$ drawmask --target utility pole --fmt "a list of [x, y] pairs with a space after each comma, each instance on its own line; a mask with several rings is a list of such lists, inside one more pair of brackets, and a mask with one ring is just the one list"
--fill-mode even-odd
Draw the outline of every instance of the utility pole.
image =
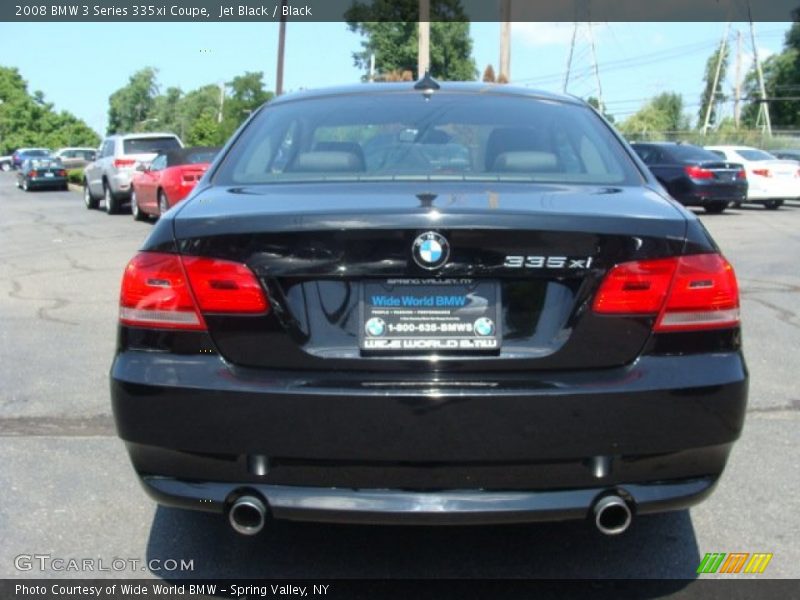
[[223, 119], [223, 113], [225, 94], [225, 83], [220, 81], [220, 98], [218, 118], [218, 123], [222, 123]]
[[734, 94], [734, 121], [736, 129], [740, 128], [741, 112], [740, 104], [741, 100], [741, 91], [742, 43], [742, 35], [741, 30], [737, 29], [737, 47], [736, 68]]
[[287, 0], [282, 0], [281, 5], [281, 12], [279, 28], [278, 50], [276, 74], [276, 96], [282, 95], [283, 91], [284, 65], [285, 38], [286, 24], [286, 18], [284, 8], [287, 4]]
[[501, 0], [500, 9], [500, 46], [499, 67], [498, 80], [510, 82], [510, 57], [511, 9], [511, 0]]
[[563, 84], [563, 92], [567, 93], [568, 86], [570, 77], [571, 67], [573, 56], [576, 39], [578, 28], [578, 22], [575, 22], [572, 35], [570, 47], [568, 52], [565, 76]]
[[598, 108], [601, 113], [603, 112], [602, 89], [599, 73], [599, 68], [596, 53], [595, 41], [591, 22], [587, 22], [591, 48], [593, 67], [596, 80], [598, 96]]
[[769, 111], [762, 67], [759, 59], [754, 30], [754, 23], [750, 19], [750, 30], [752, 49], [758, 77], [761, 97], [761, 101], [759, 111], [759, 115], [763, 113], [766, 132], [768, 137], [772, 137], [772, 131]]
[[429, 69], [430, 65], [430, 0], [419, 0], [419, 13], [418, 58], [417, 79], [421, 79]]
[[375, 74], [375, 54], [374, 52], [370, 54], [370, 58], [369, 75], [368, 80], [370, 83], [374, 82]]
[[709, 126], [711, 111], [716, 102], [717, 91], [721, 69], [727, 46], [727, 41], [730, 25], [730, 21], [726, 25], [720, 45], [719, 49], [718, 58], [712, 85], [706, 109], [702, 133], [705, 137]]

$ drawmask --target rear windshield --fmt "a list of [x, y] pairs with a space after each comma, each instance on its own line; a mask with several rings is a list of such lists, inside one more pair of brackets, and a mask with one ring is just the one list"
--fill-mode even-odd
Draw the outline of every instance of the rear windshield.
[[773, 160], [776, 158], [774, 156], [764, 151], [756, 149], [736, 149], [735, 152], [740, 156], [746, 160], [752, 161]]
[[209, 150], [207, 151], [188, 152], [184, 158], [179, 164], [199, 164], [212, 162], [219, 150]]
[[718, 155], [699, 147], [690, 145], [675, 145], [663, 148], [667, 154], [671, 156], [678, 161], [719, 161]]
[[123, 142], [123, 150], [124, 154], [158, 153], [181, 148], [181, 146], [177, 139], [173, 137], [162, 137], [160, 138], [139, 138], [125, 139]]
[[641, 179], [619, 142], [591, 109], [584, 106], [512, 95], [438, 92], [427, 98], [420, 92], [382, 93], [315, 98], [268, 106], [250, 123], [223, 162], [214, 182], [223, 185], [318, 181], [443, 180], [528, 181], [598, 184], [633, 184]]
[[46, 150], [29, 150], [31, 151], [26, 151], [22, 153], [23, 156], [28, 157], [46, 157], [50, 156], [50, 152]]

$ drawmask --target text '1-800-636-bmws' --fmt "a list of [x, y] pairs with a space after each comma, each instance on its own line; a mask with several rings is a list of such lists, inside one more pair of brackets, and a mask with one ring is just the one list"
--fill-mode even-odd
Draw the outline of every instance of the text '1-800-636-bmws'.
[[738, 288], [733, 270], [697, 218], [669, 197], [633, 151], [591, 107], [573, 98], [506, 86], [431, 82], [379, 84], [286, 95], [262, 107], [222, 150], [187, 201], [165, 213], [124, 273], [111, 390], [118, 431], [146, 490], [162, 504], [225, 513], [237, 532], [255, 534], [271, 519], [400, 524], [503, 523], [587, 518], [606, 534], [622, 533], [636, 515], [685, 508], [712, 492], [744, 421], [748, 376], [741, 349]]

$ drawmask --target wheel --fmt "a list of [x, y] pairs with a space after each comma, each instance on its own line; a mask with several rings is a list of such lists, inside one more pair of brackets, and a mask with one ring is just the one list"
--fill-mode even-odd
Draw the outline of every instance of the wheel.
[[135, 189], [133, 189], [131, 193], [131, 209], [133, 217], [135, 221], [142, 221], [147, 218], [147, 214], [142, 211], [139, 206]]
[[3, 170], [1, 171], [7, 172], [11, 170], [11, 166], [10, 163], [4, 162], [0, 167]]
[[22, 186], [21, 186], [23, 191], [28, 192], [30, 191], [30, 189], [27, 178], [23, 178], [22, 182]]
[[742, 205], [742, 203], [740, 202], [735, 202], [731, 205], [736, 209], [740, 209]]
[[104, 183], [104, 193], [105, 209], [107, 214], [111, 215], [115, 214], [119, 212], [119, 200], [115, 197], [107, 183]]
[[724, 201], [715, 201], [717, 202], [712, 202], [704, 206], [705, 211], [710, 214], [720, 214], [728, 207], [728, 202]]
[[92, 194], [89, 187], [88, 182], [84, 179], [83, 186], [83, 196], [85, 207], [88, 209], [96, 209], [98, 206], [98, 201]]
[[158, 197], [159, 215], [162, 215], [168, 211], [170, 207], [166, 196], [162, 189], [158, 191]]
[[769, 200], [765, 202], [765, 208], [769, 210], [776, 210], [781, 206], [782, 202], [781, 200]]

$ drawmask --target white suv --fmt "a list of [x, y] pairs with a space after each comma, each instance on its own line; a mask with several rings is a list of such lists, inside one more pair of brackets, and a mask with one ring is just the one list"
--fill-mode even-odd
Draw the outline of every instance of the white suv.
[[96, 160], [86, 166], [84, 173], [84, 200], [86, 207], [90, 209], [97, 208], [101, 199], [104, 199], [106, 213], [113, 214], [118, 213], [123, 203], [129, 202], [131, 195], [131, 181], [138, 163], [148, 164], [158, 153], [181, 148], [183, 144], [177, 135], [170, 133], [138, 133], [136, 134], [114, 135], [105, 138], [98, 151]]

